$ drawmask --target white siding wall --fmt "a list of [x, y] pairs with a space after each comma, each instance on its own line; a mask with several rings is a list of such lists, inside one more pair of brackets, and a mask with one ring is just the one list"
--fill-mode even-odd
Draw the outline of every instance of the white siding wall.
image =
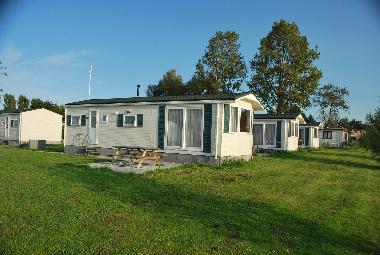
[[[240, 126], [237, 133], [224, 133], [224, 110], [223, 104], [221, 104], [220, 109], [220, 116], [223, 116], [223, 118], [220, 118], [219, 132], [221, 133], [221, 147], [220, 154], [222, 157], [229, 156], [251, 156], [252, 154], [253, 137], [252, 132], [248, 133], [240, 132]], [[251, 104], [243, 101], [237, 101], [230, 106], [238, 107], [242, 107], [251, 111], [251, 121], [253, 117], [253, 110]], [[240, 108], [239, 113], [240, 115]]]
[[62, 116], [53, 112], [49, 111], [45, 109], [38, 109], [21, 113], [21, 117], [20, 128], [21, 132], [20, 134], [21, 138], [21, 142], [27, 142], [30, 140], [45, 140], [49, 143], [60, 143], [62, 139]]
[[[19, 139], [19, 127], [12, 127], [10, 126], [11, 120], [19, 120], [19, 114], [1, 114], [0, 117], [0, 139], [13, 140], [18, 141]], [[9, 125], [8, 123], [9, 131], [9, 135], [7, 139], [5, 136], [5, 121], [6, 117], [9, 117]]]

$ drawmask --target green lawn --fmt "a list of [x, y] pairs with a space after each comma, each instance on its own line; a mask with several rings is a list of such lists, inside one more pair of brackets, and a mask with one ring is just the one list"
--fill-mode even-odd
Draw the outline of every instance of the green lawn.
[[370, 159], [369, 153], [363, 150], [323, 150], [311, 152], [284, 153], [270, 157], [257, 157], [249, 162], [234, 162], [219, 168], [202, 165], [191, 165], [139, 175], [114, 173], [109, 170], [93, 170], [82, 164], [95, 159], [85, 157], [0, 147], [0, 254], [205, 254], [371, 254], [380, 247], [380, 164]]

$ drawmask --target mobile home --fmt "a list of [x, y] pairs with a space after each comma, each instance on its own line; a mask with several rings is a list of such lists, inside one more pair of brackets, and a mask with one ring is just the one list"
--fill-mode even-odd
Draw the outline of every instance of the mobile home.
[[305, 124], [300, 124], [299, 129], [299, 138], [298, 143], [299, 147], [303, 148], [314, 149], [319, 148], [319, 139], [318, 137], [319, 123], [309, 123]]
[[299, 124], [305, 124], [305, 121], [301, 114], [280, 114], [276, 115], [268, 114], [254, 114], [253, 135], [253, 145], [254, 145], [261, 149], [280, 150], [287, 151], [291, 151], [298, 149]]
[[264, 110], [262, 106], [252, 93], [239, 93], [239, 94], [148, 97], [117, 98], [111, 99], [92, 99], [66, 104], [66, 119], [64, 144], [66, 153], [72, 153], [77, 150], [78, 144], [75, 144], [75, 138], [79, 135], [87, 136], [90, 146], [96, 146], [101, 148], [101, 154], [109, 152], [113, 146], [130, 146], [135, 145], [156, 147], [166, 154], [165, 160], [169, 161], [192, 162], [208, 162], [217, 163], [227, 157], [251, 157], [253, 137], [252, 131], [253, 112], [257, 110]]
[[347, 129], [341, 128], [322, 128], [324, 129], [319, 129], [319, 142], [321, 146], [330, 147], [343, 147], [347, 145], [348, 141], [348, 134]]
[[24, 111], [4, 111], [0, 112], [0, 140], [15, 145], [29, 142], [29, 140], [46, 140], [46, 143], [61, 143], [62, 139], [62, 116], [58, 114], [42, 108], [43, 109], [39, 109]]

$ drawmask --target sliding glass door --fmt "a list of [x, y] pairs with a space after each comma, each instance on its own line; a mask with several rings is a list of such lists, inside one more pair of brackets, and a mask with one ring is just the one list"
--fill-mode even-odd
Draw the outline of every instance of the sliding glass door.
[[199, 150], [202, 149], [203, 129], [203, 110], [198, 108], [193, 108], [189, 109], [168, 109], [167, 114], [167, 121], [166, 146], [170, 148], [195, 149]]

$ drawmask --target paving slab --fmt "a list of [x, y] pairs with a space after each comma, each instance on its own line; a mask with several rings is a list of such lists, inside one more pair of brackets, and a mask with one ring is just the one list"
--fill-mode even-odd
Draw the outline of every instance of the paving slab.
[[176, 163], [172, 163], [162, 162], [160, 166], [156, 166], [155, 164], [143, 164], [140, 169], [139, 167], [138, 169], [138, 164], [133, 164], [124, 166], [116, 164], [112, 164], [111, 162], [99, 162], [95, 163], [90, 163], [89, 165], [90, 167], [95, 169], [100, 168], [108, 168], [115, 172], [128, 173], [143, 174], [149, 171], [152, 171], [160, 169], [166, 169], [175, 167], [180, 165], [182, 164]]

